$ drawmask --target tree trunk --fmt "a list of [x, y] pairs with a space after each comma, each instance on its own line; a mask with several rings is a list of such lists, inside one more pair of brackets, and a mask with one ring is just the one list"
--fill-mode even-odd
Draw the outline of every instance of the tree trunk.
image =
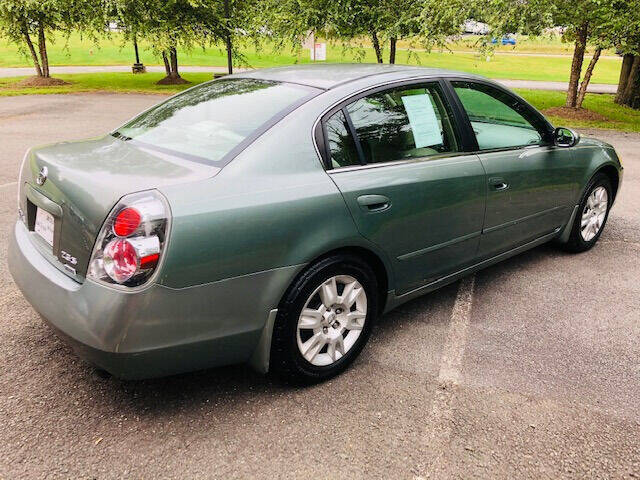
[[48, 56], [47, 51], [46, 44], [46, 40], [43, 26], [40, 22], [38, 29], [38, 40], [42, 72], [42, 77], [46, 78], [50, 77]]
[[163, 61], [164, 63], [166, 76], [169, 77], [171, 76], [171, 68], [165, 51], [163, 51], [162, 54]]
[[228, 74], [233, 74], [233, 53], [232, 49], [231, 24], [231, 13], [230, 0], [224, 0], [224, 5], [225, 15], [227, 23], [227, 28], [225, 36], [226, 49], [227, 53], [227, 58]]
[[23, 35], [32, 57], [36, 71], [38, 77], [42, 77], [43, 75], [42, 69], [40, 63], [35, 47], [30, 37], [27, 27], [25, 23], [22, 29]]
[[621, 104], [636, 109], [640, 108], [640, 55], [636, 55], [631, 68], [625, 89], [622, 96]]
[[580, 89], [577, 96], [576, 104], [576, 108], [581, 108], [586, 95], [588, 86], [592, 76], [594, 68], [600, 57], [602, 51], [602, 47], [597, 47], [585, 73], [585, 75], [580, 86]]
[[171, 76], [175, 78], [180, 78], [179, 72], [178, 69], [178, 62], [177, 51], [175, 47], [172, 47], [170, 50], [171, 73]]
[[573, 57], [566, 102], [567, 107], [575, 108], [577, 99], [578, 85], [582, 69], [586, 47], [588, 28], [588, 24], [584, 24], [577, 29], [577, 30]]
[[186, 84], [190, 82], [182, 78], [179, 73], [178, 56], [176, 47], [174, 46], [165, 51], [162, 52], [162, 55], [165, 67], [166, 77], [158, 81], [157, 84], [164, 85], [173, 85]]
[[382, 52], [379, 40], [377, 34], [374, 30], [371, 30], [370, 33], [371, 38], [374, 50], [375, 50], [376, 55], [377, 63], [383, 63]]
[[618, 104], [622, 103], [623, 96], [629, 79], [629, 75], [634, 61], [634, 54], [624, 54], [619, 80], [616, 96], [614, 101]]
[[389, 63], [391, 64], [395, 64], [396, 56], [397, 38], [395, 37], [391, 37], [390, 40], [390, 46]]

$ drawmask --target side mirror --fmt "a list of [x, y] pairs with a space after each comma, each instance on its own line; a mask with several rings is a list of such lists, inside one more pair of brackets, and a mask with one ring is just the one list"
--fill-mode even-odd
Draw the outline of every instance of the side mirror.
[[573, 147], [579, 143], [580, 139], [580, 134], [571, 129], [564, 127], [559, 127], [554, 130], [554, 142], [556, 146], [568, 148]]

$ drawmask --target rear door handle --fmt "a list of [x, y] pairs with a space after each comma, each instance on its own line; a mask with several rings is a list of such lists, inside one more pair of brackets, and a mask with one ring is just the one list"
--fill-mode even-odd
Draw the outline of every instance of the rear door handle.
[[373, 195], [363, 195], [358, 197], [357, 200], [358, 203], [363, 210], [370, 212], [379, 212], [387, 210], [391, 205], [389, 198], [383, 195], [371, 194]]
[[489, 183], [493, 190], [498, 191], [502, 191], [508, 189], [509, 185], [507, 184], [503, 178], [498, 177], [494, 177], [494, 178], [489, 179]]

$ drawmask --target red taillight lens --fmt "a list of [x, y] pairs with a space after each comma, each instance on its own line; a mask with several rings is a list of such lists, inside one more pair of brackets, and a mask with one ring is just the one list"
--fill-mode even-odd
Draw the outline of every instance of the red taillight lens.
[[141, 258], [140, 261], [140, 267], [141, 269], [145, 269], [155, 267], [159, 259], [159, 255], [160, 254], [156, 253]]
[[156, 189], [135, 193], [125, 196], [116, 204], [104, 223], [97, 237], [87, 273], [87, 277], [101, 283], [129, 288], [143, 286], [151, 281], [162, 259], [164, 248], [169, 234], [171, 217], [169, 205], [164, 197]]
[[126, 237], [134, 233], [141, 223], [141, 214], [134, 208], [127, 207], [120, 211], [117, 215], [113, 224], [113, 230], [115, 234], [120, 237]]
[[122, 239], [112, 241], [105, 247], [103, 257], [104, 270], [113, 280], [119, 283], [123, 283], [130, 279], [136, 273], [138, 266], [138, 258], [136, 250], [130, 242]]

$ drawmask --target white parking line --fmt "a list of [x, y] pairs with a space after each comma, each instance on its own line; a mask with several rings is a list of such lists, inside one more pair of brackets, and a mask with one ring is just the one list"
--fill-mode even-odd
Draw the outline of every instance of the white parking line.
[[[443, 455], [447, 451], [450, 439], [453, 421], [453, 410], [452, 403], [455, 396], [455, 386], [459, 385], [461, 377], [462, 364], [467, 341], [467, 334], [473, 300], [475, 281], [475, 274], [461, 280], [451, 315], [450, 323], [444, 348], [442, 353], [438, 378], [438, 393], [435, 397], [428, 427], [430, 431], [425, 447], [427, 452], [426, 478], [439, 478], [438, 472], [441, 468], [440, 461]], [[426, 477], [417, 476], [416, 479], [421, 479]]]
[[439, 376], [438, 380], [441, 385], [446, 384], [459, 384], [463, 357], [466, 345], [467, 332], [470, 319], [470, 314], [472, 305], [475, 282], [475, 275], [472, 276], [465, 278], [461, 281], [453, 308], [446, 342], [443, 351], [441, 358]]

